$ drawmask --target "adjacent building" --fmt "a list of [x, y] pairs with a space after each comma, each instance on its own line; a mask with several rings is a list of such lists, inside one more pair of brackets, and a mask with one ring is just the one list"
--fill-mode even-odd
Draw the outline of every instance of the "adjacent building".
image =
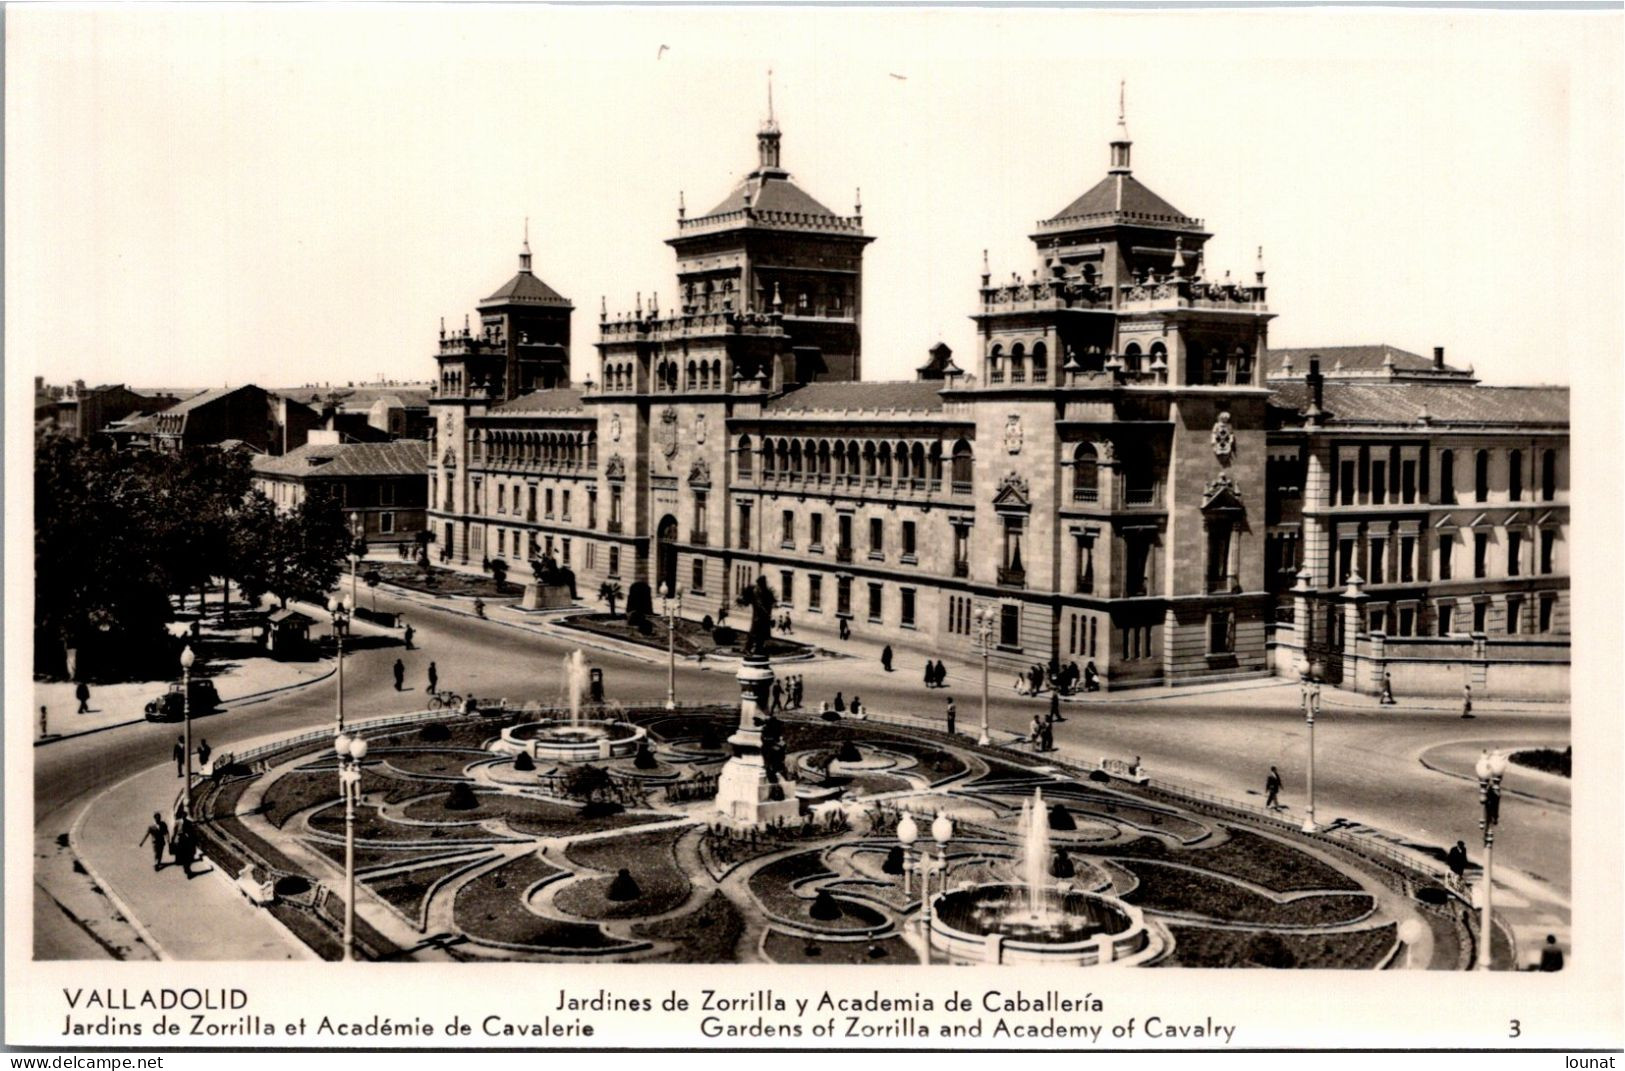
[[312, 442], [281, 456], [257, 455], [252, 460], [254, 486], [282, 510], [292, 510], [316, 487], [326, 488], [349, 518], [352, 529], [372, 546], [414, 543], [425, 528], [427, 445], [422, 439], [376, 443]]
[[575, 570], [589, 593], [605, 579], [681, 590], [691, 616], [727, 608], [746, 585], [765, 575], [804, 638], [840, 630], [963, 663], [987, 651], [1003, 671], [1052, 660], [1093, 663], [1107, 688], [1295, 671], [1311, 657], [1333, 681], [1375, 690], [1386, 675], [1417, 688], [1562, 688], [1567, 656], [1567, 390], [1483, 388], [1469, 372], [1385, 346], [1271, 351], [1263, 255], [1247, 279], [1215, 274], [1203, 261], [1210, 232], [1137, 179], [1121, 118], [1105, 176], [1034, 229], [1032, 263], [1002, 280], [985, 263], [973, 307], [979, 350], [960, 365], [945, 345], [934, 348], [912, 382], [862, 381], [863, 231], [861, 206], [842, 216], [801, 188], [781, 163], [781, 131], [770, 118], [757, 135], [757, 167], [710, 212], [677, 217], [675, 304], [638, 297], [633, 313], [611, 316], [601, 302], [595, 373], [579, 386], [569, 383], [571, 302], [534, 275], [527, 244], [516, 276], [479, 305], [480, 328], [441, 334], [430, 456], [428, 526], [443, 559], [476, 564], [500, 556], [519, 567], [546, 553]]
[[304, 444], [311, 430], [320, 426], [320, 415], [308, 406], [251, 384], [202, 391], [157, 413], [107, 429], [120, 446], [173, 451], [201, 445], [217, 445], [228, 440], [236, 440], [258, 453], [283, 454]]

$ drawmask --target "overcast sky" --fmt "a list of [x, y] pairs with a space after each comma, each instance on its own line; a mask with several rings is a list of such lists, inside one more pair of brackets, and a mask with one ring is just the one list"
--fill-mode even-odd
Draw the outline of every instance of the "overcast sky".
[[1126, 80], [1135, 176], [1213, 232], [1208, 267], [1250, 273], [1263, 245], [1277, 346], [1388, 343], [1426, 353], [1435, 344], [1491, 382], [1570, 382], [1591, 353], [1620, 358], [1621, 16], [1448, 11], [1113, 13], [1043, 10], [390, 7], [206, 7], [101, 11], [10, 8], [6, 16], [6, 343], [10, 374], [176, 386], [431, 377], [439, 317], [454, 323], [512, 274], [526, 215], [538, 275], [575, 301], [575, 376], [591, 372], [600, 294], [615, 313], [652, 291], [674, 304], [672, 236], [679, 189], [693, 213], [711, 207], [751, 165], [771, 66], [786, 165], [809, 193], [847, 213], [860, 186], [870, 246], [865, 263], [865, 359], [868, 378], [908, 378], [937, 338], [968, 355], [982, 248], [1000, 277], [1035, 266], [1029, 232], [1105, 174], [1120, 79]]

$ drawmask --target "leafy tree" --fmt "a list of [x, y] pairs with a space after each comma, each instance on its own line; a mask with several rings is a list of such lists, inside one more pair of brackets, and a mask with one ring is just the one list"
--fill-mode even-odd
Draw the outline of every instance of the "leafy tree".
[[492, 558], [487, 561], [488, 569], [493, 579], [496, 589], [499, 593], [503, 591], [508, 571], [507, 562], [501, 558]]
[[568, 796], [586, 801], [590, 801], [602, 795], [606, 795], [612, 790], [612, 780], [608, 772], [603, 768], [586, 762], [569, 768], [563, 777], [562, 784], [563, 790]]
[[622, 586], [616, 581], [606, 580], [601, 585], [597, 596], [609, 605], [609, 612], [611, 617], [616, 616], [616, 604], [622, 595]]
[[382, 579], [382, 575], [378, 569], [374, 568], [368, 570], [361, 575], [361, 579], [372, 591], [372, 609], [376, 614], [376, 590]]

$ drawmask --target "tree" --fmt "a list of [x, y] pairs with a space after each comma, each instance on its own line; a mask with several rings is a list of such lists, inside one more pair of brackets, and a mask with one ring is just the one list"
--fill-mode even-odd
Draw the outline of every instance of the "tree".
[[599, 796], [608, 794], [612, 788], [612, 780], [606, 769], [588, 763], [584, 763], [569, 767], [563, 778], [562, 787], [567, 796], [590, 802]]
[[486, 565], [493, 579], [497, 592], [501, 593], [504, 589], [508, 568], [507, 562], [502, 557], [487, 559]]
[[607, 580], [601, 584], [597, 597], [609, 604], [609, 613], [611, 617], [616, 616], [616, 604], [622, 595], [622, 587], [617, 581]]
[[363, 573], [361, 578], [367, 585], [372, 592], [372, 609], [376, 614], [376, 591], [378, 586], [381, 581], [381, 574], [378, 569], [372, 568]]

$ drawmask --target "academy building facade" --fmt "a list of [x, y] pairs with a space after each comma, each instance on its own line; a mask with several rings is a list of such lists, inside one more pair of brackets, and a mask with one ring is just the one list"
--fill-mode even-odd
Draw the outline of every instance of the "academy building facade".
[[800, 188], [780, 163], [781, 132], [770, 118], [757, 135], [758, 166], [712, 211], [677, 219], [675, 305], [639, 297], [631, 315], [600, 313], [596, 371], [581, 385], [569, 383], [571, 302], [534, 275], [527, 244], [516, 276], [479, 305], [479, 325], [440, 334], [427, 519], [442, 559], [475, 565], [503, 557], [518, 578], [544, 553], [574, 570], [588, 602], [605, 580], [683, 591], [685, 616], [715, 615], [760, 574], [790, 610], [798, 638], [819, 642], [847, 624], [854, 636], [964, 664], [981, 657], [980, 609], [995, 668], [1092, 661], [1108, 689], [1297, 670], [1310, 661], [1345, 687], [1457, 691], [1469, 680], [1499, 691], [1559, 694], [1567, 685], [1567, 389], [1482, 387], [1469, 372], [1385, 346], [1271, 352], [1264, 264], [1243, 281], [1209, 276], [1202, 251], [1211, 234], [1136, 179], [1121, 119], [1106, 176], [1035, 230], [1029, 274], [996, 279], [985, 263], [974, 308], [979, 350], [964, 367], [941, 345], [908, 382], [862, 380], [863, 232], [861, 205], [840, 216]]

